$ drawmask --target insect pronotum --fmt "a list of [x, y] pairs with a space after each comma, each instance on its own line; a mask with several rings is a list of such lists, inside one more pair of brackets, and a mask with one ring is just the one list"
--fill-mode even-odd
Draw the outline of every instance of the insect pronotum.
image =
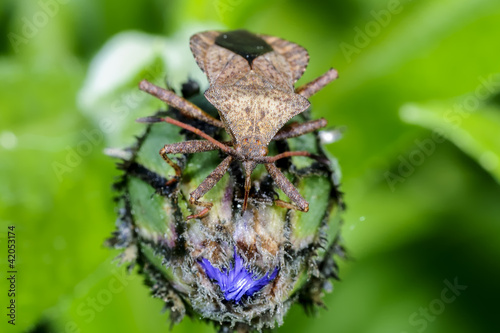
[[182, 169], [169, 158], [167, 154], [180, 153], [194, 153], [215, 150], [220, 150], [228, 155], [219, 165], [190, 195], [190, 203], [204, 207], [201, 212], [187, 217], [187, 219], [203, 217], [210, 209], [213, 203], [199, 201], [226, 173], [232, 161], [236, 160], [241, 161], [245, 171], [245, 190], [242, 211], [246, 210], [251, 186], [251, 175], [257, 164], [262, 163], [276, 184], [290, 199], [291, 203], [275, 199], [276, 204], [282, 207], [307, 212], [310, 206], [294, 186], [273, 163], [279, 159], [294, 156], [317, 157], [306, 151], [289, 151], [273, 156], [267, 156], [269, 143], [273, 140], [282, 140], [302, 135], [327, 126], [327, 121], [322, 118], [283, 128], [286, 122], [309, 107], [310, 103], [307, 99], [338, 77], [337, 70], [331, 69], [316, 79], [295, 89], [294, 83], [301, 77], [307, 66], [309, 57], [307, 51], [298, 45], [276, 37], [263, 35], [255, 35], [243, 29], [229, 32], [208, 31], [196, 34], [190, 38], [190, 47], [197, 63], [207, 76], [210, 86], [205, 93], [207, 100], [217, 108], [221, 121], [214, 118], [190, 102], [178, 96], [174, 92], [163, 89], [145, 80], [140, 82], [140, 89], [160, 99], [181, 112], [185, 116], [198, 119], [217, 127], [224, 128], [231, 138], [231, 143], [221, 143], [200, 130], [170, 117], [148, 117], [137, 120], [141, 122], [156, 122], [163, 121], [193, 132], [207, 140], [194, 140], [165, 145], [160, 151], [161, 157], [174, 168], [176, 175], [166, 183], [171, 185], [181, 177]]

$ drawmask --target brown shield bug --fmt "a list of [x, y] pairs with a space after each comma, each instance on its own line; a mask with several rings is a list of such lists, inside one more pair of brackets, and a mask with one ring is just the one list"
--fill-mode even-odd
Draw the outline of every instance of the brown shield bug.
[[246, 209], [251, 183], [251, 175], [256, 165], [262, 163], [277, 186], [291, 199], [292, 204], [276, 199], [275, 203], [280, 206], [307, 212], [309, 205], [294, 186], [273, 163], [279, 159], [294, 156], [316, 157], [307, 151], [291, 151], [268, 157], [268, 144], [273, 140], [282, 140], [302, 135], [326, 126], [327, 122], [323, 118], [287, 127], [283, 127], [291, 118], [307, 109], [311, 105], [307, 99], [337, 77], [337, 70], [331, 69], [316, 79], [295, 89], [294, 83], [301, 77], [307, 66], [309, 57], [307, 51], [298, 45], [276, 37], [253, 34], [245, 30], [236, 30], [227, 32], [207, 31], [192, 36], [190, 42], [191, 50], [199, 66], [208, 77], [210, 88], [204, 93], [207, 100], [217, 108], [221, 120], [216, 119], [188, 101], [178, 96], [174, 92], [163, 89], [145, 80], [140, 83], [140, 89], [153, 95], [180, 111], [183, 115], [201, 120], [209, 124], [225, 129], [231, 138], [230, 143], [221, 143], [198, 129], [169, 117], [162, 118], [154, 117], [140, 118], [139, 122], [154, 122], [163, 121], [193, 132], [207, 140], [194, 140], [165, 145], [160, 152], [164, 160], [175, 169], [176, 176], [167, 183], [174, 183], [181, 175], [181, 168], [166, 155], [174, 153], [195, 153], [219, 149], [228, 155], [221, 163], [190, 195], [190, 203], [205, 207], [200, 213], [189, 216], [187, 219], [201, 217], [212, 208], [212, 203], [199, 201], [225, 174], [233, 160], [240, 160], [245, 170], [245, 192], [242, 211]]

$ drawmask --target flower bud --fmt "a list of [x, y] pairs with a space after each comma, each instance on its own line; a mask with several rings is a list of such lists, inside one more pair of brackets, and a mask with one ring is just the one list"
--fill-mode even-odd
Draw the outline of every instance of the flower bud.
[[[333, 258], [344, 254], [339, 242], [339, 230], [343, 206], [341, 194], [338, 190], [338, 173], [334, 159], [327, 157], [316, 134], [312, 133], [296, 138], [270, 143], [269, 156], [286, 151], [305, 150], [323, 157], [324, 161], [298, 157], [280, 160], [276, 164], [309, 203], [309, 211], [305, 213], [280, 207], [273, 202], [277, 199], [290, 201], [275, 185], [263, 166], [259, 164], [252, 175], [252, 186], [247, 209], [242, 213], [244, 190], [244, 170], [240, 161], [232, 161], [228, 173], [200, 200], [214, 204], [208, 214], [201, 218], [186, 220], [187, 216], [199, 213], [200, 207], [189, 203], [190, 194], [226, 156], [218, 151], [189, 154], [169, 154], [170, 158], [182, 167], [182, 175], [177, 182], [166, 182], [175, 176], [175, 172], [157, 153], [164, 145], [199, 138], [168, 123], [149, 124], [135, 146], [127, 149], [127, 158], [118, 165], [124, 172], [120, 180], [115, 186], [119, 193], [120, 214], [115, 233], [107, 243], [116, 248], [124, 248], [123, 259], [138, 265], [154, 296], [162, 299], [170, 310], [172, 323], [180, 322], [185, 315], [202, 318], [213, 322], [217, 327], [248, 331], [272, 328], [283, 323], [286, 312], [296, 300], [308, 308], [320, 305], [323, 292], [331, 289], [329, 278], [337, 278], [337, 267]], [[199, 128], [220, 141], [229, 140], [224, 131], [196, 120], [185, 118], [174, 109], [160, 113]], [[218, 114], [200, 94], [191, 99], [209, 113]], [[308, 118], [306, 112], [293, 120], [304, 121]]]

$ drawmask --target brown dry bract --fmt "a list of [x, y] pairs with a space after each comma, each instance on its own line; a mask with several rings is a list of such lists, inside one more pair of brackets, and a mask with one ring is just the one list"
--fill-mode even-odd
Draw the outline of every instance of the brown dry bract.
[[267, 147], [272, 140], [281, 140], [302, 135], [326, 126], [326, 120], [320, 119], [300, 124], [281, 130], [286, 122], [309, 107], [310, 103], [307, 99], [337, 77], [337, 72], [332, 68], [319, 78], [296, 89], [294, 85], [304, 72], [309, 58], [307, 51], [296, 44], [272, 36], [254, 35], [246, 31], [225, 32], [209, 31], [192, 36], [190, 42], [191, 49], [197, 63], [207, 76], [211, 87], [204, 93], [209, 102], [218, 109], [221, 121], [215, 119], [191, 103], [170, 92], [145, 81], [140, 84], [141, 89], [163, 100], [187, 116], [197, 118], [218, 127], [224, 127], [230, 136], [234, 148], [219, 142], [197, 129], [168, 117], [159, 119], [146, 118], [142, 121], [164, 121], [185, 128], [207, 139], [207, 141], [192, 141], [167, 145], [160, 151], [161, 155], [176, 171], [176, 177], [171, 182], [180, 177], [180, 168], [167, 157], [168, 153], [191, 153], [219, 149], [230, 155], [191, 193], [190, 202], [205, 207], [203, 211], [187, 218], [199, 217], [208, 212], [213, 204], [197, 201], [221, 179], [234, 159], [241, 160], [245, 170], [245, 194], [243, 207], [245, 211], [250, 187], [250, 176], [257, 164], [264, 163], [268, 172], [274, 180], [276, 185], [292, 200], [293, 204], [276, 199], [276, 203], [284, 207], [308, 212], [308, 203], [274, 164], [277, 159], [292, 156], [315, 157], [307, 152], [286, 152], [273, 157], [267, 156], [268, 151]]

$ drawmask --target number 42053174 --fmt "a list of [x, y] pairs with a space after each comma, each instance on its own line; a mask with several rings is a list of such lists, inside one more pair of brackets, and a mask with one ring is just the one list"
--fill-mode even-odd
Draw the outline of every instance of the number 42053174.
[[14, 270], [15, 266], [15, 234], [14, 232], [15, 226], [10, 226], [7, 228], [11, 231], [8, 231], [8, 256], [9, 268]]

